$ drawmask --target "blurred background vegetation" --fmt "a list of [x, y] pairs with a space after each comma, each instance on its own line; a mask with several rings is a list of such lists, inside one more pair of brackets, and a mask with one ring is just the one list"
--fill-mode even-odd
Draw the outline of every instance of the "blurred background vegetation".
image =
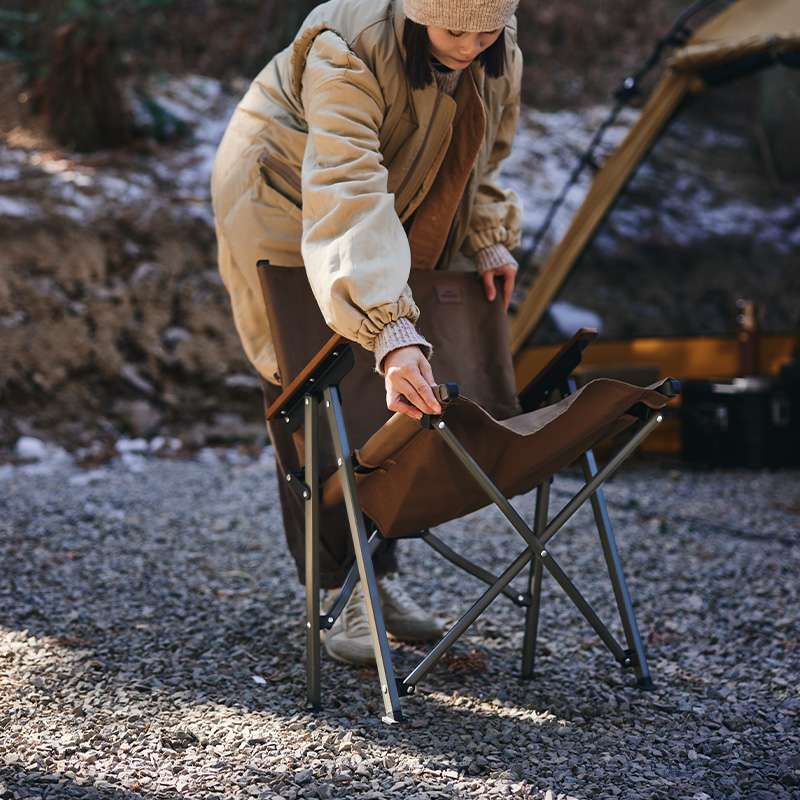
[[[179, 437], [187, 449], [232, 442], [264, 442], [259, 383], [241, 349], [216, 263], [216, 239], [208, 185], [212, 158], [234, 105], [270, 57], [288, 44], [315, 1], [302, 0], [4, 0], [0, 9], [0, 426], [0, 463], [21, 435], [59, 441], [88, 465], [109, 456], [120, 437]], [[595, 248], [560, 295], [561, 304], [608, 320], [605, 335], [705, 334], [733, 329], [736, 299], [743, 291], [769, 309], [765, 320], [778, 331], [795, 324], [797, 287], [796, 253], [800, 164], [795, 138], [800, 118], [800, 72], [772, 69], [699, 98], [678, 120], [605, 225]], [[525, 67], [520, 135], [505, 172], [522, 196], [530, 236], [607, 112], [613, 90], [641, 65], [690, 0], [521, 0], [518, 17]], [[561, 230], [589, 184], [592, 170], [588, 168], [553, 230]], [[609, 134], [602, 160], [637, 114], [629, 109]], [[661, 69], [652, 72], [635, 104], [640, 104]], [[543, 335], [561, 337], [553, 317]], [[518, 256], [524, 265], [534, 260], [524, 247]]]
[[[120, 86], [122, 81], [146, 77], [155, 70], [173, 74], [190, 72], [222, 79], [255, 75], [271, 56], [290, 41], [304, 17], [318, 3], [310, 0], [287, 3], [271, 0], [6, 0], [0, 14], [0, 59], [18, 65], [13, 80], [17, 91], [11, 102], [24, 102], [27, 112], [41, 116], [49, 134], [60, 144], [84, 151], [127, 144], [136, 132]], [[526, 62], [524, 101], [538, 108], [574, 107], [604, 99], [628, 71], [636, 67], [653, 47], [654, 32], [664, 31], [673, 15], [685, 4], [674, 0], [609, 0], [601, 4], [570, 0], [546, 2], [522, 0], [518, 14], [521, 44]]]

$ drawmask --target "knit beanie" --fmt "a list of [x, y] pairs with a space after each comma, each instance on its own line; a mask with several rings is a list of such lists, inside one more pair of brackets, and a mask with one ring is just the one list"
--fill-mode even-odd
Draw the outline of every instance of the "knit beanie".
[[504, 26], [509, 20], [516, 10], [519, 0], [404, 0], [404, 8], [406, 16], [413, 21], [423, 25], [430, 25], [456, 31], [471, 32], [491, 31]]

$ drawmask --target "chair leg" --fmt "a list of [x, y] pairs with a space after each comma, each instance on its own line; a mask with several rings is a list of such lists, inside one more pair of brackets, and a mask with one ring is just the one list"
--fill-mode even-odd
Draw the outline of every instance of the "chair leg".
[[305, 401], [305, 477], [308, 494], [305, 507], [305, 576], [306, 598], [306, 681], [308, 706], [317, 710], [321, 704], [320, 671], [320, 588], [319, 565], [319, 442], [318, 410], [319, 401], [316, 396], [306, 396]]
[[[539, 618], [543, 569], [541, 562], [537, 559], [533, 559], [530, 566], [528, 587], [529, 603], [526, 613], [522, 660], [521, 677], [526, 680], [533, 677], [536, 644], [538, 636]], [[549, 480], [537, 486], [534, 526], [535, 536], [540, 537], [546, 526], [549, 506], [550, 482]]]
[[[631, 598], [626, 582], [613, 531], [603, 490], [599, 488], [591, 495], [591, 504], [619, 613], [629, 650], [628, 657], [636, 673], [638, 687], [646, 689], [652, 688], [652, 680], [634, 611]], [[582, 457], [582, 464], [585, 478], [588, 482], [598, 473], [597, 464], [592, 450], [588, 450]]]
[[529, 593], [530, 603], [526, 611], [521, 674], [521, 679], [528, 680], [532, 678], [535, 658], [535, 652], [538, 634], [543, 569], [540, 561], [534, 559], [530, 565], [529, 580]]
[[378, 592], [378, 588], [363, 516], [357, 497], [357, 492], [351, 453], [343, 418], [338, 388], [333, 386], [325, 390], [324, 399], [334, 445], [354, 547], [360, 579], [362, 584], [367, 614], [380, 682], [385, 713], [382, 719], [389, 724], [402, 721], [399, 694]]

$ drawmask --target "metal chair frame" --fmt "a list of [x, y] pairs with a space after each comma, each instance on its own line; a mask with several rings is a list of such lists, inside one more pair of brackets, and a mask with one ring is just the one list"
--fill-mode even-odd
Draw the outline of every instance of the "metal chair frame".
[[[525, 547], [498, 577], [454, 551], [429, 530], [416, 535], [453, 564], [489, 585], [422, 660], [406, 676], [396, 676], [382, 613], [372, 555], [383, 540], [376, 528], [368, 534], [367, 522], [359, 504], [355, 465], [343, 416], [339, 383], [353, 365], [353, 355], [347, 342], [335, 338], [320, 353], [313, 367], [270, 408], [270, 416], [278, 415], [294, 429], [304, 424], [305, 467], [298, 473], [284, 476], [305, 501], [306, 668], [308, 705], [317, 710], [321, 705], [321, 631], [333, 627], [359, 579], [362, 585], [384, 708], [383, 722], [402, 722], [401, 697], [413, 694], [418, 684], [500, 593], [526, 610], [521, 675], [526, 680], [533, 676], [543, 576], [547, 571], [566, 593], [623, 669], [634, 671], [639, 688], [652, 688], [652, 680], [613, 532], [602, 486], [663, 419], [663, 414], [639, 404], [629, 411], [639, 418], [630, 437], [600, 470], [590, 449], [580, 459], [586, 483], [554, 516], [550, 517], [550, 479], [537, 486], [533, 527], [529, 526], [447, 426], [442, 416], [424, 416], [421, 424], [437, 432], [523, 540]], [[548, 550], [546, 545], [588, 499], [591, 505], [627, 645], [620, 644]], [[319, 409], [322, 402], [332, 437], [356, 559], [334, 603], [322, 614], [320, 607], [319, 548], [321, 491], [319, 472]], [[576, 363], [574, 347], [558, 363], [547, 384], [535, 386], [540, 397], [558, 391], [562, 396], [576, 389], [570, 374]], [[527, 591], [521, 594], [508, 588], [511, 581], [528, 566], [529, 571]], [[669, 384], [670, 391], [677, 394], [676, 383]]]

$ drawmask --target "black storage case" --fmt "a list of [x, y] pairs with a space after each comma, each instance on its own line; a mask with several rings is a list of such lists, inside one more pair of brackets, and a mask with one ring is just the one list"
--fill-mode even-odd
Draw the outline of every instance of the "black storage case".
[[682, 453], [687, 461], [700, 465], [761, 468], [800, 465], [800, 386], [782, 376], [775, 378], [754, 377], [734, 379], [730, 382], [695, 380], [683, 381], [681, 419]]

